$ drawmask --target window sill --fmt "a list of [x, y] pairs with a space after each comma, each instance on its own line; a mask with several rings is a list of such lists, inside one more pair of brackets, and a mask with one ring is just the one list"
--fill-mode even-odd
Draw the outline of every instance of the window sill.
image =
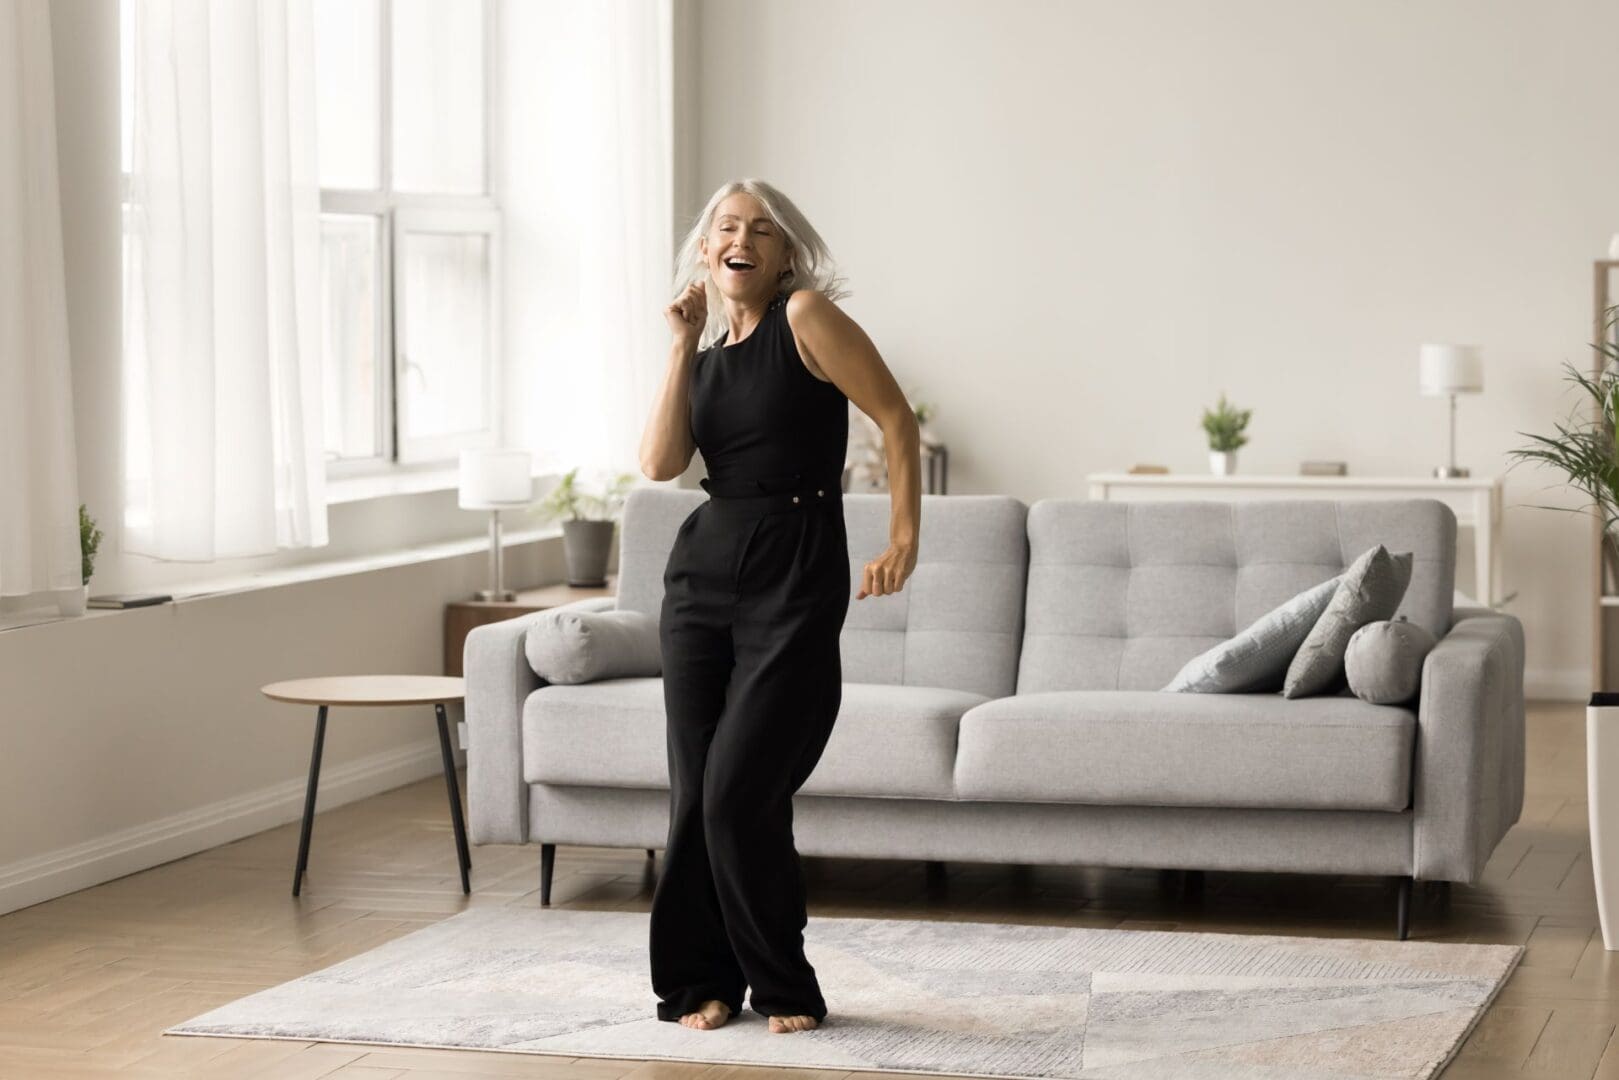
[[[484, 535], [353, 557], [317, 562], [155, 588], [150, 591], [168, 593], [173, 601], [144, 608], [106, 609], [89, 608], [81, 615], [64, 616], [53, 612], [23, 612], [9, 618], [0, 617], [0, 631], [122, 614], [133, 611], [148, 610], [215, 597], [473, 554], [488, 552], [488, 537]], [[560, 523], [527, 529], [503, 531], [503, 548], [563, 536]]]
[[381, 473], [332, 479], [326, 483], [326, 500], [328, 504], [355, 502], [374, 498], [455, 489], [459, 482], [458, 469], [453, 467], [415, 470], [396, 469]]

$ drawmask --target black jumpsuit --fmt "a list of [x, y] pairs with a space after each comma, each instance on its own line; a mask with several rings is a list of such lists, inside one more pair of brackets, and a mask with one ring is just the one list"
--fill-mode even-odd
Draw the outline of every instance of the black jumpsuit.
[[756, 1013], [826, 1017], [826, 1005], [802, 942], [807, 919], [804, 878], [792, 834], [792, 797], [818, 763], [841, 703], [840, 634], [850, 600], [851, 575], [840, 488], [848, 434], [847, 397], [834, 385], [811, 374], [799, 358], [781, 294], [747, 337], [732, 347], [719, 342], [697, 354], [691, 382], [691, 432], [710, 474], [701, 483], [709, 495], [679, 526], [665, 571], [660, 626], [670, 788], [670, 823], [664, 865], [655, 889], [650, 920], [651, 979], [660, 1019], [674, 1021], [714, 998], [740, 1013], [745, 988]]

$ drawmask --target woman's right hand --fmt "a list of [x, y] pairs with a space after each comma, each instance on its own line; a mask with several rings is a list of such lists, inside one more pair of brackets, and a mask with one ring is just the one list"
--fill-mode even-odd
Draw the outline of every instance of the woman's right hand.
[[694, 351], [707, 320], [706, 305], [706, 291], [703, 281], [693, 283], [672, 303], [663, 310], [674, 337], [674, 343]]

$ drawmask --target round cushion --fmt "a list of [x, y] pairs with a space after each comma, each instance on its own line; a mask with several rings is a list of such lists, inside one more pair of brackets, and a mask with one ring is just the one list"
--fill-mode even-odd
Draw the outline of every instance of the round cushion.
[[1398, 705], [1410, 702], [1418, 694], [1424, 660], [1436, 643], [1434, 635], [1424, 628], [1401, 618], [1395, 620], [1370, 622], [1358, 629], [1350, 638], [1345, 656], [1345, 669], [1350, 689], [1358, 697], [1373, 704]]

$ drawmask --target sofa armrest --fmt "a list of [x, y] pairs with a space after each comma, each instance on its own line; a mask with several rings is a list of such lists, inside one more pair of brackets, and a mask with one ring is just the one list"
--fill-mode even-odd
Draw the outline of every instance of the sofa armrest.
[[[468, 632], [463, 653], [467, 734], [467, 796], [470, 839], [474, 844], [527, 842], [527, 788], [522, 769], [522, 711], [529, 694], [546, 683], [534, 672], [525, 655], [524, 640], [528, 627], [547, 612], [540, 611], [477, 627]], [[602, 611], [614, 609], [616, 597], [593, 597], [561, 606], [582, 610]]]
[[1518, 618], [1483, 608], [1458, 608], [1451, 628], [1425, 659], [1419, 703], [1413, 779], [1413, 874], [1420, 879], [1444, 880], [1470, 884], [1478, 880], [1495, 846], [1519, 817], [1523, 806], [1525, 762], [1524, 635]]

